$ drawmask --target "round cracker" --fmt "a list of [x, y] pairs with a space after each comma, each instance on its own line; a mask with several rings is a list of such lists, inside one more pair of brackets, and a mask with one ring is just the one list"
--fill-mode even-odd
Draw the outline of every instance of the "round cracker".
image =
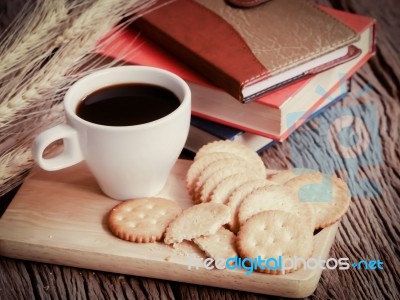
[[[251, 258], [249, 259], [260, 258], [265, 260], [272, 259], [278, 261], [281, 256], [283, 261], [288, 258], [293, 259], [296, 257], [306, 260], [311, 257], [313, 249], [313, 231], [309, 228], [305, 219], [288, 212], [280, 211], [264, 211], [253, 216], [244, 223], [237, 236], [237, 248], [239, 255], [243, 258]], [[301, 260], [298, 260], [296, 265], [289, 268], [289, 264], [284, 266], [290, 269], [286, 270], [274, 269], [274, 264], [269, 263], [270, 268], [266, 267], [264, 262], [265, 271], [259, 268], [255, 271], [273, 274], [282, 274], [292, 272], [302, 267]]]
[[316, 219], [316, 229], [320, 228], [324, 228], [336, 222], [345, 214], [349, 207], [351, 199], [349, 193], [346, 183], [335, 176], [331, 176], [320, 173], [314, 174], [302, 174], [290, 180], [286, 183], [286, 186], [293, 189], [297, 198], [301, 202], [307, 202], [314, 208]]
[[238, 218], [239, 210], [240, 205], [244, 198], [253, 191], [264, 186], [274, 185], [276, 184], [272, 182], [264, 179], [257, 180], [253, 180], [245, 183], [237, 187], [232, 193], [229, 197], [227, 205], [231, 211], [231, 219], [229, 225], [230, 230], [236, 233], [239, 231], [239, 222]]
[[260, 179], [258, 176], [251, 172], [240, 172], [240, 173], [229, 176], [220, 181], [213, 190], [210, 197], [210, 202], [227, 204], [230, 195], [236, 188], [245, 183], [254, 180]]
[[273, 169], [266, 168], [266, 178], [269, 179], [269, 177], [270, 177], [275, 174], [279, 173], [281, 170]]
[[225, 224], [230, 221], [230, 211], [226, 205], [215, 203], [202, 203], [190, 207], [185, 210], [176, 218], [170, 223], [166, 231], [164, 242], [167, 244], [179, 243], [185, 240], [191, 240], [197, 238], [214, 234]]
[[284, 184], [290, 180], [300, 175], [305, 174], [319, 173], [320, 172], [315, 170], [304, 168], [291, 168], [293, 169], [281, 170], [280, 170], [268, 176], [268, 179], [279, 184]]
[[194, 187], [196, 179], [207, 166], [216, 161], [224, 159], [240, 159], [240, 157], [231, 153], [215, 152], [217, 153], [210, 153], [195, 161], [191, 164], [186, 175], [186, 181], [187, 189], [190, 195], [192, 194]]
[[[236, 175], [240, 177], [244, 177], [252, 171], [247, 168], [245, 164], [244, 166], [234, 164], [234, 165], [227, 166], [219, 170], [214, 173], [209, 177], [208, 177], [206, 181], [201, 188], [200, 193], [200, 202], [209, 202], [213, 193], [219, 184], [226, 179], [232, 175]], [[216, 203], [220, 203], [222, 202], [212, 201]], [[254, 177], [258, 177], [255, 175], [254, 173]]]
[[226, 140], [220, 140], [208, 144], [200, 148], [195, 157], [194, 160], [196, 160], [207, 154], [211, 153], [220, 152], [226, 152], [234, 154], [241, 157], [254, 166], [256, 172], [259, 173], [264, 179], [266, 176], [266, 171], [265, 166], [260, 156], [254, 151], [248, 147], [240, 143], [234, 141]]
[[[201, 202], [201, 192], [208, 179], [217, 172], [223, 169], [228, 169], [228, 175], [230, 171], [231, 176], [236, 169], [237, 173], [239, 169], [242, 171], [249, 167], [248, 163], [244, 159], [238, 158], [240, 159], [224, 159], [215, 161], [206, 167], [200, 174], [196, 179], [192, 193], [192, 198], [196, 203]], [[223, 176], [225, 175], [220, 175]]]
[[108, 217], [108, 227], [113, 234], [122, 239], [134, 242], [145, 243], [157, 241], [161, 240], [169, 223], [181, 212], [181, 208], [176, 202], [162, 198], [140, 198], [132, 200], [128, 200], [120, 203], [112, 209]]
[[260, 212], [270, 210], [280, 210], [292, 213], [306, 220], [310, 227], [310, 230], [314, 230], [316, 222], [314, 211], [308, 203], [300, 203], [293, 193], [293, 190], [287, 187], [279, 185], [267, 186], [256, 189], [247, 196], [244, 199], [240, 205], [238, 218], [240, 226], [243, 224], [254, 215]]

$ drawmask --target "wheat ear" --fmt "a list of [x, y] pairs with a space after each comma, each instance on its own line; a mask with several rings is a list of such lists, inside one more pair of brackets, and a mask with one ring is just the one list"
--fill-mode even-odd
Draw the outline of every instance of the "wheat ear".
[[[109, 18], [110, 10], [117, 16], [124, 16], [128, 9], [138, 2], [135, 0], [126, 1], [122, 0], [118, 1], [100, 0], [95, 3], [97, 4], [90, 6], [85, 13], [81, 15], [74, 21], [70, 27], [66, 29], [60, 38], [62, 42], [60, 47], [45, 68], [38, 70], [20, 91], [13, 97], [0, 104], [0, 135], [3, 133], [6, 127], [14, 116], [35, 102], [41, 101], [46, 90], [52, 89], [54, 90], [61, 85], [65, 77], [77, 64], [82, 57], [95, 47], [97, 41], [113, 28], [119, 17]], [[148, 3], [144, 2], [147, 8]], [[70, 43], [72, 40], [77, 42]]]
[[[79, 77], [93, 70], [98, 62], [88, 63], [91, 57], [90, 52], [101, 38], [123, 18], [134, 13], [140, 14], [156, 1], [139, 1], [127, 0], [113, 1], [99, 0], [90, 4], [81, 5], [77, 10], [68, 14], [68, 19], [63, 24], [62, 35], [46, 42], [50, 48], [57, 44], [57, 51], [46, 58], [46, 63], [42, 65], [42, 61], [37, 61], [28, 67], [21, 63], [16, 76], [11, 76], [8, 82], [13, 84], [8, 98], [6, 97], [0, 105], [0, 152], [0, 195], [5, 193], [21, 181], [32, 164], [30, 145], [35, 134], [47, 127], [63, 121], [62, 107], [60, 100], [66, 89]], [[116, 63], [115, 61], [98, 68], [110, 66]], [[17, 82], [22, 77], [23, 81]]]
[[13, 72], [21, 67], [21, 65], [27, 62], [32, 65], [48, 57], [54, 47], [48, 47], [60, 33], [60, 25], [67, 20], [68, 10], [63, 0], [44, 0], [38, 2], [36, 10], [22, 31], [18, 31], [17, 37], [11, 37], [0, 46], [0, 80], [8, 76]]

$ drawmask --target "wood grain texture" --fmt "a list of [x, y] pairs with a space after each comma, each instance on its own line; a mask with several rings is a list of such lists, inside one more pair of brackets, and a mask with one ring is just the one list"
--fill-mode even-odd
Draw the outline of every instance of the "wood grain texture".
[[[342, 256], [357, 260], [362, 258], [371, 259], [380, 259], [384, 261], [384, 271], [325, 271], [315, 293], [309, 299], [398, 299], [400, 287], [400, 238], [399, 213], [400, 177], [400, 147], [399, 143], [400, 123], [400, 59], [398, 47], [400, 43], [400, 9], [396, 0], [370, 1], [342, 0], [317, 0], [318, 3], [377, 18], [378, 28], [377, 55], [353, 77], [353, 92], [344, 102], [327, 111], [311, 123], [304, 126], [287, 141], [268, 150], [262, 156], [267, 167], [284, 168], [293, 164], [305, 164], [318, 167], [325, 171], [334, 172], [343, 177], [356, 170], [357, 179], [368, 178], [377, 184], [361, 184], [361, 190], [368, 192], [372, 197], [354, 197], [350, 210], [342, 222], [330, 255], [337, 258]], [[280, 298], [216, 288], [85, 270], [4, 258], [0, 258], [0, 299], [7, 299], [203, 299], [278, 299]], [[354, 114], [358, 113], [366, 124], [378, 124], [378, 145], [375, 154], [369, 156], [361, 155], [351, 161], [344, 159], [340, 154], [340, 142], [336, 139], [330, 150], [317, 127], [324, 122], [336, 120], [343, 106], [351, 106]], [[370, 102], [377, 115], [376, 119], [370, 111], [359, 106]], [[352, 180], [352, 191], [359, 190], [359, 184], [356, 180]], [[325, 149], [324, 155], [317, 156], [318, 149]], [[339, 150], [337, 156], [333, 149]]]
[[[316, 288], [323, 270], [318, 269], [297, 271], [283, 276], [275, 276], [256, 272], [249, 276], [242, 270], [218, 270], [210, 271], [203, 268], [191, 271], [188, 267], [188, 256], [193, 255], [204, 258], [204, 253], [193, 243], [186, 242], [173, 247], [168, 246], [163, 243], [132, 243], [116, 238], [108, 229], [107, 220], [108, 212], [120, 202], [110, 198], [103, 194], [84, 163], [80, 163], [72, 167], [54, 172], [47, 172], [37, 167], [32, 170], [0, 221], [0, 255], [13, 258], [49, 263], [56, 263], [61, 265], [162, 279], [169, 279], [179, 282], [186, 282], [253, 292], [294, 297], [301, 297], [312, 294]], [[185, 178], [192, 161], [180, 159], [176, 162], [164, 187], [155, 197], [174, 200], [182, 209], [191, 207], [193, 203], [187, 192]], [[339, 225], [336, 223], [319, 231], [314, 237], [312, 258], [327, 259]], [[35, 276], [43, 274], [34, 269]], [[50, 289], [50, 285], [43, 288]]]

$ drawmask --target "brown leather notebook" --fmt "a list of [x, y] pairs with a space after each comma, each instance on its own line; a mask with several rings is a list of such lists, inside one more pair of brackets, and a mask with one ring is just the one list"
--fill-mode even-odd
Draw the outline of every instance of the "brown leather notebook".
[[353, 30], [308, 1], [298, 0], [272, 0], [252, 8], [240, 8], [228, 5], [224, 0], [162, 0], [157, 2], [158, 7], [132, 23], [135, 28], [181, 59], [186, 64], [209, 79], [211, 83], [223, 89], [242, 102], [248, 102], [269, 91], [304, 77], [327, 69], [356, 57], [360, 52], [352, 44], [359, 39], [358, 34]]

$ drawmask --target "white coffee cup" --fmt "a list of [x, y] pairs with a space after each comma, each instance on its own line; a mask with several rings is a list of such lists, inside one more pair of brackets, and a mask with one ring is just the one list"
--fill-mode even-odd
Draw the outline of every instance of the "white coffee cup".
[[[182, 150], [187, 138], [190, 124], [191, 104], [191, 92], [186, 82], [174, 74], [167, 71], [155, 68], [142, 66], [120, 66], [101, 70], [84, 77], [71, 86], [64, 98], [64, 106], [67, 123], [56, 126], [41, 133], [35, 138], [32, 147], [33, 158], [42, 169], [50, 171], [58, 170], [71, 166], [84, 160], [105, 194], [113, 198], [121, 200], [155, 195], [163, 188], [171, 170]], [[180, 99], [180, 105], [171, 113], [157, 120], [137, 125], [127, 126], [108, 126], [91, 123], [77, 116], [76, 111], [78, 105], [85, 97], [93, 92], [105, 87], [127, 83], [141, 83], [157, 85], [166, 88], [175, 94]], [[43, 153], [47, 146], [59, 139], [63, 140], [64, 148], [62, 153], [52, 158], [44, 158]]]

